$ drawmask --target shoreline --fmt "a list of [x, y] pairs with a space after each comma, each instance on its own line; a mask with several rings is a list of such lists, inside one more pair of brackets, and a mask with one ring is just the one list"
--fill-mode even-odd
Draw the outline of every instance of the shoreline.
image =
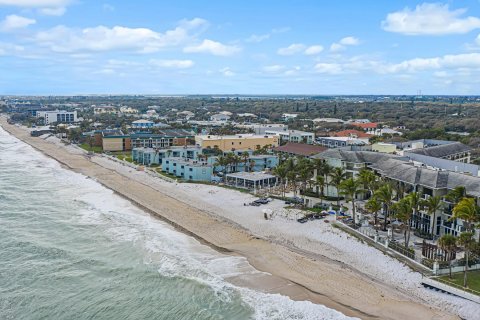
[[4, 118], [0, 116], [0, 125], [9, 133], [46, 155], [54, 159], [71, 170], [89, 177], [128, 200], [136, 206], [168, 223], [181, 232], [191, 236], [220, 252], [246, 257], [248, 261], [255, 269], [272, 274], [262, 279], [232, 279], [232, 283], [251, 287], [264, 291], [286, 295], [295, 300], [308, 300], [336, 310], [346, 315], [367, 319], [457, 319], [459, 318], [413, 300], [404, 293], [372, 280], [368, 275], [361, 273], [340, 261], [335, 261], [317, 254], [304, 252], [256, 236], [244, 228], [227, 222], [206, 211], [198, 209], [137, 181], [133, 181], [118, 173], [88, 159], [83, 155], [70, 153], [65, 149], [38, 138], [30, 137], [26, 131], [15, 126], [6, 124]]

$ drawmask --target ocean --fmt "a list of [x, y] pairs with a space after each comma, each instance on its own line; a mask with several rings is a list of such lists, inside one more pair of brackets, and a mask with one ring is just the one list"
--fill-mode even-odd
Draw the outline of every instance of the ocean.
[[348, 319], [343, 314], [331, 309], [305, 301], [296, 302], [282, 295], [265, 293], [232, 285], [225, 279], [231, 276], [258, 272], [243, 258], [222, 254], [177, 231], [167, 224], [149, 215], [93, 180], [63, 168], [60, 164], [10, 135], [0, 127], [0, 320], [43, 319], [279, 319]]

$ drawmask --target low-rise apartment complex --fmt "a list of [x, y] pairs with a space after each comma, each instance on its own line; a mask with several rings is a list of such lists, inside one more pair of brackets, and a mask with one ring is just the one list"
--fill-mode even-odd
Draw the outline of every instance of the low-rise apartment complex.
[[265, 135], [243, 134], [236, 135], [223, 136], [211, 135], [199, 135], [195, 137], [195, 144], [205, 149], [208, 148], [217, 148], [225, 152], [228, 151], [233, 151], [238, 149], [245, 150], [256, 150], [261, 148], [267, 146], [275, 147], [279, 145], [279, 137], [275, 135]]

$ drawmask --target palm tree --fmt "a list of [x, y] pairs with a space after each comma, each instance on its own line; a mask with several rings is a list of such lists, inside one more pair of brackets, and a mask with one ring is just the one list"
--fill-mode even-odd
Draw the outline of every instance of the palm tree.
[[221, 167], [221, 171], [223, 176], [224, 181], [225, 179], [226, 174], [228, 163], [229, 165], [229, 161], [226, 157], [222, 156], [219, 156], [214, 164], [215, 167]]
[[342, 182], [346, 177], [346, 173], [343, 168], [339, 167], [335, 167], [332, 171], [330, 175], [331, 179], [331, 184], [335, 186], [337, 194], [337, 206], [339, 206], [340, 196], [340, 185]]
[[471, 232], [474, 232], [474, 223], [480, 220], [480, 209], [477, 205], [474, 198], [464, 198], [458, 202], [453, 209], [453, 214], [450, 220], [459, 219], [463, 220], [466, 224], [466, 229]]
[[394, 191], [395, 189], [396, 199], [397, 201], [403, 198], [405, 193], [405, 185], [403, 182], [399, 181], [398, 180], [395, 184], [394, 182]]
[[469, 253], [475, 242], [473, 238], [473, 233], [471, 232], [465, 232], [460, 234], [460, 235], [457, 239], [457, 244], [462, 247], [464, 248], [465, 254], [465, 258], [464, 277], [464, 287], [467, 287], [467, 275], [468, 265]]
[[362, 186], [361, 185], [360, 181], [353, 178], [348, 178], [340, 183], [339, 187], [340, 189], [340, 193], [345, 195], [346, 197], [352, 201], [352, 209], [353, 221], [354, 229], [356, 226], [356, 211], [355, 202], [357, 194], [363, 191], [363, 189], [359, 188]]
[[436, 232], [435, 232], [436, 212], [440, 210], [443, 206], [443, 203], [440, 196], [433, 196], [431, 197], [430, 197], [425, 201], [423, 203], [426, 208], [427, 214], [433, 217], [432, 221], [433, 220], [432, 225], [432, 229], [431, 233], [433, 237], [434, 236]]
[[409, 249], [408, 248], [410, 236], [410, 223], [412, 216], [413, 210], [412, 203], [412, 199], [409, 199], [409, 195], [392, 205], [392, 209], [394, 213], [395, 218], [396, 218], [404, 223], [404, 228], [405, 248]]
[[330, 177], [332, 170], [333, 172], [333, 167], [329, 165], [329, 164], [325, 162], [322, 168], [321, 175], [322, 173], [325, 178], [325, 183], [327, 194], [328, 194], [329, 181], [328, 178]]
[[449, 277], [452, 278], [452, 261], [453, 253], [456, 249], [456, 239], [453, 235], [449, 234], [446, 234], [439, 238], [438, 243], [439, 247], [446, 253], [448, 254], [449, 268]]
[[234, 169], [235, 172], [238, 172], [238, 165], [242, 160], [243, 159], [239, 156], [234, 154], [232, 157], [232, 162]]
[[384, 216], [384, 220], [383, 231], [386, 231], [387, 219], [388, 213], [392, 204], [392, 202], [394, 198], [394, 193], [391, 184], [387, 183], [375, 191], [374, 195], [383, 205]]
[[241, 155], [242, 161], [243, 159], [244, 167], [244, 171], [247, 172], [248, 168], [247, 166], [248, 160], [250, 156], [251, 155], [247, 152], [249, 151], [244, 151]]
[[[303, 192], [303, 199], [305, 199], [306, 192], [307, 186], [308, 181], [311, 179], [311, 170], [307, 167], [303, 167], [300, 171], [298, 177], [298, 178], [302, 184]], [[305, 204], [305, 201], [304, 202]]]
[[293, 187], [294, 195], [295, 197], [297, 189], [297, 184], [296, 178], [297, 180], [297, 175], [295, 171], [291, 170], [293, 171], [288, 171], [287, 174], [288, 183]]
[[365, 208], [366, 210], [374, 215], [374, 225], [377, 225], [378, 221], [378, 213], [382, 208], [382, 204], [378, 199], [377, 197], [371, 197], [367, 202], [365, 205]]
[[463, 186], [457, 186], [448, 193], [445, 198], [451, 202], [455, 205], [459, 203], [466, 195], [466, 188]]
[[[418, 217], [418, 213], [420, 209], [422, 202], [422, 198], [420, 193], [418, 192], [411, 192], [411, 193], [407, 195], [406, 199], [408, 199], [408, 201], [411, 207], [412, 211], [414, 217]], [[409, 222], [409, 227], [408, 229], [410, 233], [410, 220]]]
[[362, 184], [364, 189], [368, 191], [367, 196], [368, 197], [372, 196], [374, 188], [377, 178], [375, 174], [371, 171], [365, 168], [362, 168], [358, 174], [358, 178], [361, 183]]
[[[285, 197], [285, 185], [287, 174], [287, 170], [286, 166], [282, 164], [282, 165], [277, 166], [273, 171], [275, 175], [276, 175], [280, 178], [281, 182], [282, 197]], [[246, 164], [245, 165], [246, 167]]]
[[[323, 203], [324, 192], [325, 184], [325, 177], [322, 175], [318, 175], [318, 173], [316, 179], [315, 183], [318, 189], [317, 188], [317, 193], [320, 198], [320, 203]], [[320, 193], [318, 193], [318, 190], [320, 190]]]

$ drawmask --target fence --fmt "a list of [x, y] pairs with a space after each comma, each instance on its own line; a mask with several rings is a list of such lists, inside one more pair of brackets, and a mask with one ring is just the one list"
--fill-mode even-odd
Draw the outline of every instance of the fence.
[[398, 244], [392, 241], [388, 243], [388, 247], [396, 251], [409, 258], [413, 260], [415, 260], [415, 252], [408, 248], [405, 248], [405, 246]]

